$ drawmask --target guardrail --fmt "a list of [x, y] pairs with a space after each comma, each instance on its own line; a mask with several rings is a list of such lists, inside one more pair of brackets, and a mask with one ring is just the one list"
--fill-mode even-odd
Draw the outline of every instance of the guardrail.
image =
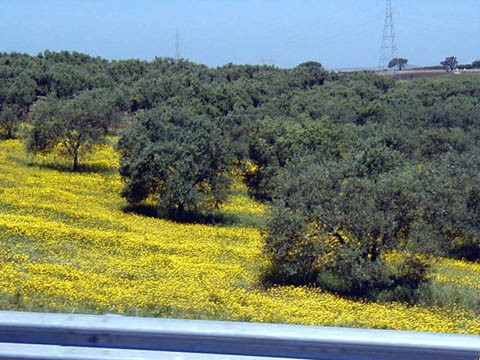
[[232, 359], [242, 360], [274, 358], [337, 360], [395, 360], [399, 359], [420, 360], [472, 360], [480, 358], [480, 336], [413, 332], [274, 324], [128, 317], [116, 315], [85, 315], [15, 312], [0, 311], [0, 359], [59, 359], [72, 360], [95, 359], [192, 359], [209, 360]]

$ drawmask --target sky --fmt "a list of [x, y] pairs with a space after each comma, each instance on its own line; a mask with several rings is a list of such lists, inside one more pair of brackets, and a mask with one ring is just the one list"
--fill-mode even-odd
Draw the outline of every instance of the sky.
[[[303, 62], [313, 60], [321, 63], [328, 69], [369, 68], [378, 67], [385, 16], [385, 0], [81, 0], [0, 0], [0, 52], [19, 52], [34, 55], [47, 49], [52, 51], [69, 50], [109, 59], [123, 59], [134, 58], [150, 60], [156, 57], [175, 57], [175, 35], [178, 31], [180, 56], [188, 60], [214, 67], [231, 62], [238, 64], [272, 64], [279, 67], [293, 67]], [[448, 56], [456, 56], [461, 64], [480, 59], [480, 0], [392, 0], [394, 26], [398, 56], [408, 59], [411, 65], [437, 65]]]

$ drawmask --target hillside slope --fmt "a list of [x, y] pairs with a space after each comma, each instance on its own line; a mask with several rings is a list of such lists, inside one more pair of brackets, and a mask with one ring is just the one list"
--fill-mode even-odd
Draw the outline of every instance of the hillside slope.
[[[260, 231], [241, 219], [253, 219], [264, 216], [266, 207], [247, 198], [245, 189], [237, 183], [232, 200], [219, 212], [227, 221], [214, 225], [182, 224], [125, 211], [127, 204], [119, 195], [121, 184], [117, 171], [118, 159], [111, 146], [104, 146], [93, 156], [83, 160], [84, 172], [78, 173], [65, 172], [62, 162], [51, 157], [32, 158], [25, 155], [22, 144], [17, 140], [0, 142], [0, 309], [5, 310], [20, 310], [91, 313], [124, 313], [143, 316], [213, 319], [399, 329], [408, 330], [480, 334], [480, 323], [475, 313], [454, 306], [439, 308], [410, 307], [402, 304], [377, 304], [343, 299], [317, 289], [286, 287], [263, 289], [259, 285], [260, 270], [265, 264], [262, 255], [262, 240]], [[435, 278], [437, 282], [469, 287], [474, 291], [479, 291], [480, 266], [459, 261], [440, 260]]]

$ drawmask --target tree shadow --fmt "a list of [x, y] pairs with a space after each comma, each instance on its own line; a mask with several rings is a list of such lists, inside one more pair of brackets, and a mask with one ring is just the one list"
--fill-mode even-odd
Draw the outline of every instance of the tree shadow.
[[41, 162], [34, 160], [30, 160], [12, 157], [10, 159], [29, 167], [35, 167], [41, 169], [47, 169], [70, 173], [99, 173], [103, 174], [108, 175], [114, 174], [118, 169], [104, 165], [100, 164], [84, 164], [80, 163], [77, 170], [73, 171], [73, 165], [69, 163], [61, 162]]
[[480, 260], [480, 246], [476, 244], [460, 244], [450, 251], [451, 256], [458, 259], [461, 259], [473, 262]]
[[132, 213], [138, 215], [140, 215], [153, 218], [162, 218], [159, 216], [159, 212], [156, 206], [152, 205], [140, 204], [129, 204], [124, 206], [120, 209], [125, 213]]
[[122, 207], [121, 210], [126, 213], [131, 213], [148, 217], [169, 220], [180, 223], [187, 224], [221, 225], [231, 225], [235, 223], [235, 217], [216, 211], [212, 213], [206, 213], [198, 210], [190, 211], [186, 211], [180, 216], [173, 214], [166, 209], [150, 204], [129, 204]]

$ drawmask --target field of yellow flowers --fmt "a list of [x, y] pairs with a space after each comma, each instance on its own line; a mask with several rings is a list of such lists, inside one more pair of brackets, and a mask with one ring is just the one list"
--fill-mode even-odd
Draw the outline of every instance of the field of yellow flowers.
[[[118, 157], [111, 146], [104, 145], [93, 155], [82, 160], [87, 171], [74, 173], [61, 169], [70, 165], [52, 157], [27, 157], [19, 140], [0, 141], [0, 309], [5, 310], [20, 310], [95, 313], [111, 312], [147, 316], [212, 319], [376, 328], [480, 334], [480, 322], [475, 313], [455, 305], [428, 308], [401, 304], [378, 304], [343, 299], [317, 289], [286, 287], [263, 289], [259, 284], [261, 269], [266, 265], [261, 253], [262, 239], [258, 229], [240, 221], [214, 225], [182, 224], [129, 212], [127, 204], [119, 195], [121, 184], [117, 171]], [[459, 261], [439, 260], [434, 277], [436, 282], [480, 290], [480, 265]], [[262, 218], [267, 208], [249, 199], [241, 185], [237, 184], [232, 199], [220, 211], [227, 218]]]

